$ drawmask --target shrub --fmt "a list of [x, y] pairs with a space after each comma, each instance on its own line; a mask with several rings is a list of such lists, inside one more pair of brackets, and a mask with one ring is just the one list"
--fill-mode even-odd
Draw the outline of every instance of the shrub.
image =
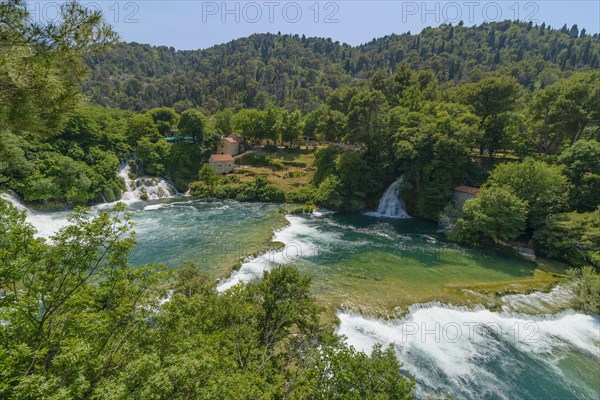
[[286, 203], [302, 204], [309, 203], [313, 203], [315, 199], [315, 188], [311, 186], [301, 188], [297, 189], [286, 194]]

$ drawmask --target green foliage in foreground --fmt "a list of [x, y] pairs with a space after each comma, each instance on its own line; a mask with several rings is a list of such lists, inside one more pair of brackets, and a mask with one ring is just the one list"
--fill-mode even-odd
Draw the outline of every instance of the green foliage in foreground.
[[102, 212], [93, 218], [83, 209], [70, 216], [72, 224], [53, 235], [51, 244], [33, 237], [34, 229], [25, 222], [24, 215], [5, 202], [0, 200], [0, 288], [4, 294], [0, 299], [0, 396], [4, 399], [96, 399], [335, 398], [413, 399], [414, 378], [404, 375], [392, 348], [375, 347], [370, 357], [344, 345], [343, 340], [319, 324], [319, 309], [309, 292], [310, 278], [301, 276], [294, 268], [282, 267], [265, 274], [264, 279], [255, 284], [239, 285], [219, 295], [214, 281], [206, 279], [194, 265], [185, 266], [175, 274], [165, 272], [161, 266], [131, 267], [126, 260], [135, 243], [128, 214], [123, 212], [123, 205], [116, 205], [114, 213]]

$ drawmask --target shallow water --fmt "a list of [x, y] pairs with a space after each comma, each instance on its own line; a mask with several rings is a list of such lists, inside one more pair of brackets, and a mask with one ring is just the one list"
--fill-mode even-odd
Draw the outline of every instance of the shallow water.
[[[172, 268], [178, 268], [184, 262], [189, 260], [201, 266], [205, 272], [220, 276], [229, 274], [233, 265], [245, 257], [262, 249], [270, 242], [273, 229], [282, 224], [281, 218], [278, 214], [278, 207], [271, 204], [244, 204], [233, 201], [211, 201], [181, 197], [146, 202], [132, 201], [127, 203], [127, 210], [134, 213], [133, 219], [137, 242], [129, 260], [134, 266], [149, 263], [162, 263]], [[58, 229], [68, 224], [66, 211], [45, 213], [28, 210], [27, 220], [38, 232], [38, 236], [48, 238]], [[91, 214], [110, 208], [110, 204], [103, 204], [91, 209]]]
[[464, 248], [445, 241], [437, 231], [437, 224], [417, 219], [385, 219], [356, 214], [330, 214], [319, 216], [288, 216], [289, 226], [275, 234], [275, 240], [285, 243], [283, 251], [277, 254], [268, 254], [249, 261], [220, 288], [229, 288], [236, 280], [247, 281], [260, 276], [263, 270], [282, 264], [294, 265], [303, 272], [313, 277], [313, 288], [315, 293], [329, 304], [366, 310], [390, 310], [396, 307], [434, 300], [454, 300], [463, 293], [453, 286], [532, 279], [536, 265], [510, 256]]

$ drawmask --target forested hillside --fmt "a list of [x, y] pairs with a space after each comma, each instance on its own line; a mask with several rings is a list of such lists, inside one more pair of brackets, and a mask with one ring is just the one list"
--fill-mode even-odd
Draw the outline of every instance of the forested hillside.
[[84, 91], [93, 102], [107, 106], [141, 110], [162, 106], [172, 106], [178, 111], [197, 106], [210, 113], [221, 108], [262, 107], [272, 101], [289, 109], [312, 110], [336, 88], [344, 84], [360, 85], [376, 74], [390, 75], [402, 63], [414, 69], [432, 70], [440, 82], [478, 81], [488, 74], [512, 76], [522, 85], [529, 89], [546, 86], [574, 71], [594, 69], [600, 66], [600, 40], [597, 35], [590, 36], [575, 26], [558, 30], [542, 25], [505, 21], [472, 27], [444, 25], [436, 28], [427, 28], [418, 34], [391, 35], [354, 47], [324, 38], [308, 38], [296, 35], [257, 34], [204, 50], [184, 51], [134, 43], [121, 43], [103, 54], [87, 57], [91, 72]]

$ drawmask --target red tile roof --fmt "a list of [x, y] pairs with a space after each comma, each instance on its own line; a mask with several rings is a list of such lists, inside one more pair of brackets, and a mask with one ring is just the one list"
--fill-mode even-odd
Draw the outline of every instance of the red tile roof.
[[480, 190], [480, 189], [468, 186], [458, 186], [453, 189], [456, 191], [457, 191], [474, 195], [475, 196], [479, 194]]
[[232, 156], [228, 154], [214, 154], [210, 156], [210, 160], [212, 161], [221, 162], [233, 162], [234, 160]]
[[237, 143], [237, 139], [230, 137], [225, 137], [224, 140], [228, 142], [233, 144]]

